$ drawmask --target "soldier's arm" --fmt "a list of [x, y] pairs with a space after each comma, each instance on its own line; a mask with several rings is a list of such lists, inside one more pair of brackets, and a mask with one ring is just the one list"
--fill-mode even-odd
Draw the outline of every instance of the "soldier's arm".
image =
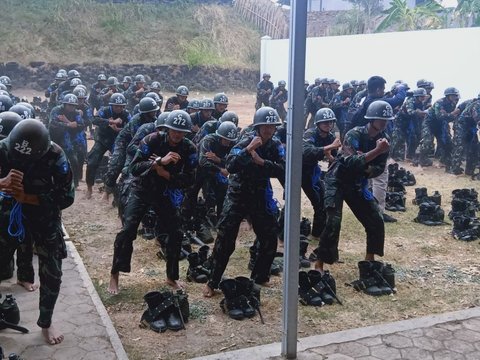
[[217, 173], [221, 168], [225, 168], [225, 159], [220, 158], [220, 163], [216, 163], [212, 160], [207, 157], [205, 153], [211, 152], [211, 146], [213, 139], [209, 137], [205, 137], [199, 144], [199, 167], [211, 173]]
[[93, 124], [97, 126], [106, 128], [109, 124], [109, 119], [105, 117], [108, 116], [103, 109], [100, 109], [97, 114], [97, 116], [94, 116], [92, 122]]
[[226, 168], [229, 173], [232, 174], [239, 172], [254, 163], [250, 154], [246, 149], [246, 148], [251, 141], [253, 137], [249, 136], [233, 147], [230, 152], [227, 156], [226, 161]]
[[153, 163], [149, 158], [153, 155], [153, 151], [151, 150], [152, 136], [155, 134], [151, 134], [147, 136], [141, 141], [137, 151], [129, 166], [129, 172], [134, 176], [141, 176], [148, 173], [153, 170], [154, 171], [152, 167]]
[[195, 180], [195, 169], [198, 164], [198, 159], [197, 150], [195, 146], [190, 142], [188, 149], [182, 156], [186, 157], [181, 173], [170, 173], [170, 177], [169, 182], [173, 188], [181, 189], [185, 189], [189, 187], [194, 184]]

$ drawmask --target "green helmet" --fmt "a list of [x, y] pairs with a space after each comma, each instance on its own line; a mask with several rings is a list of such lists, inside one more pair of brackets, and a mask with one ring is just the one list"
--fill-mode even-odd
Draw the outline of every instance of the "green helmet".
[[69, 70], [67, 74], [67, 78], [71, 80], [71, 79], [76, 78], [80, 78], [80, 74], [77, 70], [73, 69], [71, 70]]
[[352, 89], [354, 88], [352, 84], [348, 82], [349, 83], [344, 83], [342, 86], [342, 90]]
[[151, 98], [156, 101], [157, 104], [159, 104], [163, 101], [162, 100], [158, 94], [154, 92], [150, 92], [146, 94], [145, 97], [147, 97]]
[[425, 89], [423, 88], [418, 88], [413, 91], [413, 96], [416, 97], [426, 96], [428, 95]]
[[128, 83], [128, 84], [132, 83], [132, 78], [129, 76], [124, 76], [123, 81], [122, 79], [122, 83]]
[[58, 72], [57, 73], [55, 76], [55, 80], [58, 80], [62, 81], [67, 80], [67, 75], [66, 73]]
[[280, 125], [281, 121], [278, 114], [276, 110], [270, 107], [261, 107], [261, 108], [257, 110], [254, 116], [253, 122], [253, 126], [254, 128], [260, 125]]
[[416, 84], [417, 86], [417, 88], [422, 88], [428, 85], [428, 81], [425, 79], [419, 79]]
[[186, 112], [182, 110], [173, 110], [168, 116], [165, 122], [164, 127], [178, 131], [189, 133], [191, 132], [192, 123], [191, 120], [190, 115]]
[[10, 93], [9, 95], [8, 91], [4, 90], [0, 90], [0, 95], [4, 95], [10, 97]]
[[156, 101], [150, 97], [145, 97], [140, 100], [139, 105], [139, 112], [141, 113], [145, 113], [154, 112], [159, 110], [159, 107]]
[[109, 104], [110, 105], [120, 105], [125, 106], [128, 104], [124, 95], [120, 93], [115, 93], [110, 97]]
[[219, 119], [220, 123], [222, 123], [226, 121], [229, 121], [233, 123], [237, 126], [239, 121], [238, 117], [236, 113], [232, 111], [227, 111], [223, 113]]
[[155, 129], [159, 129], [159, 128], [163, 127], [170, 112], [167, 111], [160, 114], [155, 121]]
[[135, 83], [141, 82], [144, 83], [146, 82], [145, 79], [144, 75], [140, 74], [139, 74], [135, 76]]
[[[21, 105], [29, 109], [30, 113], [30, 118], [35, 119], [36, 115], [35, 109], [33, 105], [28, 102], [28, 100], [24, 100], [26, 101], [19, 102], [16, 104], [14, 105]], [[10, 110], [11, 112], [11, 109]]]
[[237, 127], [234, 123], [229, 121], [225, 121], [220, 124], [216, 131], [216, 135], [217, 135], [222, 138], [231, 141], [236, 141], [238, 138], [238, 131]]
[[77, 86], [82, 84], [82, 83], [81, 79], [77, 78], [74, 78], [70, 80], [70, 87], [74, 87], [73, 88]]
[[200, 107], [200, 101], [196, 99], [191, 99], [188, 103], [187, 108], [190, 109], [199, 109]]
[[5, 112], [0, 113], [0, 139], [2, 139], [8, 136], [15, 125], [19, 123], [23, 119], [17, 113], [9, 111], [5, 111]]
[[77, 86], [73, 91], [72, 93], [79, 99], [83, 99], [87, 98], [87, 94], [85, 90]]
[[176, 95], [183, 96], [188, 96], [189, 94], [189, 90], [186, 86], [182, 85], [178, 87], [176, 91]]
[[228, 97], [223, 93], [218, 93], [214, 96], [213, 100], [214, 104], [223, 104], [227, 105], [228, 103]]
[[106, 75], [104, 73], [100, 73], [97, 77], [97, 81], [106, 81], [107, 79]]
[[9, 134], [7, 138], [7, 143], [9, 155], [11, 155], [14, 160], [27, 161], [35, 160], [39, 159], [46, 154], [50, 146], [50, 140], [48, 131], [44, 125], [40, 121], [33, 119], [27, 119], [18, 123]]
[[278, 81], [278, 86], [281, 87], [285, 87], [286, 85], [286, 81], [282, 80]]
[[155, 81], [151, 83], [150, 88], [156, 90], [161, 90], [161, 86], [160, 82], [156, 81]]
[[374, 120], [378, 119], [381, 120], [393, 120], [394, 118], [393, 110], [392, 106], [388, 103], [382, 100], [378, 100], [371, 103], [368, 107], [366, 112], [365, 119]]
[[0, 83], [4, 84], [7, 88], [11, 87], [12, 86], [12, 82], [10, 78], [7, 76], [0, 76]]
[[445, 89], [444, 94], [444, 96], [453, 95], [460, 96], [459, 90], [453, 87], [448, 87], [450, 88]]
[[21, 104], [15, 104], [8, 110], [16, 113], [23, 119], [33, 119], [33, 114], [31, 108]]
[[107, 79], [107, 86], [115, 86], [119, 85], [119, 83], [117, 77], [112, 76]]
[[78, 104], [78, 99], [76, 95], [72, 94], [68, 94], [66, 95], [65, 95], [61, 102], [63, 103], [61, 104], [68, 104], [77, 106]]
[[314, 119], [314, 124], [316, 125], [323, 122], [335, 121], [337, 120], [334, 112], [329, 108], [320, 108], [316, 113]]
[[9, 96], [5, 95], [0, 95], [0, 113], [3, 112], [7, 111], [13, 106], [13, 102]]
[[210, 99], [204, 99], [200, 101], [200, 105], [199, 109], [202, 110], [214, 110], [215, 108], [214, 102]]

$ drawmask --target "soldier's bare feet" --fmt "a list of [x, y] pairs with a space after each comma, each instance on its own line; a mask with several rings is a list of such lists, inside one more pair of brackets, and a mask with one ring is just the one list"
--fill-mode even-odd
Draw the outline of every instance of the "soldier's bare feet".
[[57, 329], [52, 325], [48, 328], [42, 328], [42, 334], [45, 340], [48, 344], [53, 345], [60, 344], [64, 339], [64, 335]]
[[268, 281], [266, 282], [257, 284], [263, 287], [267, 287], [269, 288], [273, 286], [273, 284], [272, 284]]
[[203, 292], [203, 296], [209, 298], [214, 296], [215, 295], [214, 288], [213, 290], [210, 286], [206, 285], [205, 286]]
[[323, 264], [324, 263], [318, 260], [316, 262], [315, 260], [315, 264], [314, 266], [315, 270], [317, 270], [322, 274], [324, 273]]
[[109, 194], [106, 192], [105, 191], [102, 197], [102, 200], [106, 202], [110, 201], [109, 200]]
[[88, 200], [92, 198], [92, 190], [90, 189], [86, 191], [85, 198], [86, 199]]
[[119, 293], [119, 273], [114, 273], [116, 274], [111, 274], [110, 281], [108, 289], [108, 292], [113, 295], [115, 295]]
[[26, 281], [22, 281], [18, 280], [17, 283], [19, 285], [26, 289], [26, 290], [31, 292], [36, 290], [37, 288], [38, 290], [38, 285], [34, 283], [31, 283]]
[[170, 286], [174, 289], [177, 290], [184, 289], [185, 287], [185, 283], [182, 283], [184, 282], [178, 280], [174, 280], [167, 278], [165, 282], [166, 284]]

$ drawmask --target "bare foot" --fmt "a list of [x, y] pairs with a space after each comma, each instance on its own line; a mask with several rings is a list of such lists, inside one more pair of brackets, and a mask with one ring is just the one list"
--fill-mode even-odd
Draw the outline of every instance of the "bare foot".
[[174, 289], [177, 290], [184, 289], [185, 287], [185, 283], [182, 283], [184, 282], [178, 280], [174, 280], [167, 278], [167, 281], [166, 279], [165, 283], [170, 286]]
[[267, 287], [269, 288], [273, 286], [269, 281], [266, 282], [257, 284], [263, 287]]
[[209, 298], [214, 296], [215, 294], [214, 289], [207, 285], [205, 285], [203, 292], [203, 296]]
[[48, 328], [42, 328], [42, 334], [46, 342], [51, 345], [60, 344], [64, 339], [64, 335], [52, 325]]
[[316, 261], [315, 262], [315, 267], [314, 265], [315, 270], [317, 270], [322, 274], [324, 273], [323, 264], [324, 263], [318, 260]]
[[92, 189], [91, 191], [90, 189], [86, 191], [85, 198], [86, 199], [88, 200], [92, 198]]
[[109, 194], [106, 192], [105, 191], [102, 197], [102, 200], [108, 202], [109, 200]]
[[110, 282], [109, 285], [108, 290], [107, 290], [110, 294], [115, 295], [119, 293], [119, 273], [114, 273], [116, 274], [111, 274]]
[[38, 290], [38, 285], [34, 283], [29, 283], [31, 282], [17, 280], [17, 284], [25, 288], [26, 290], [31, 292], [36, 290], [37, 288]]

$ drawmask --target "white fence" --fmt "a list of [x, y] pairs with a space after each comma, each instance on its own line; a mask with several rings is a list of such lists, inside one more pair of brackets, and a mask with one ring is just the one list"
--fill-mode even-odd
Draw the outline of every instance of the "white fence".
[[[383, 33], [375, 34], [307, 38], [306, 63], [306, 79], [311, 82], [317, 77], [335, 78], [342, 83], [353, 79], [366, 80], [373, 75], [383, 76], [387, 81], [387, 89], [397, 80], [404, 80], [414, 89], [417, 80], [423, 78], [434, 82], [433, 99], [441, 98], [446, 87], [454, 86], [460, 90], [461, 100], [476, 97], [480, 92], [480, 27], [437, 30]], [[261, 42], [261, 73], [270, 72], [275, 85], [278, 80], [288, 80], [288, 39], [274, 40], [264, 37]]]

